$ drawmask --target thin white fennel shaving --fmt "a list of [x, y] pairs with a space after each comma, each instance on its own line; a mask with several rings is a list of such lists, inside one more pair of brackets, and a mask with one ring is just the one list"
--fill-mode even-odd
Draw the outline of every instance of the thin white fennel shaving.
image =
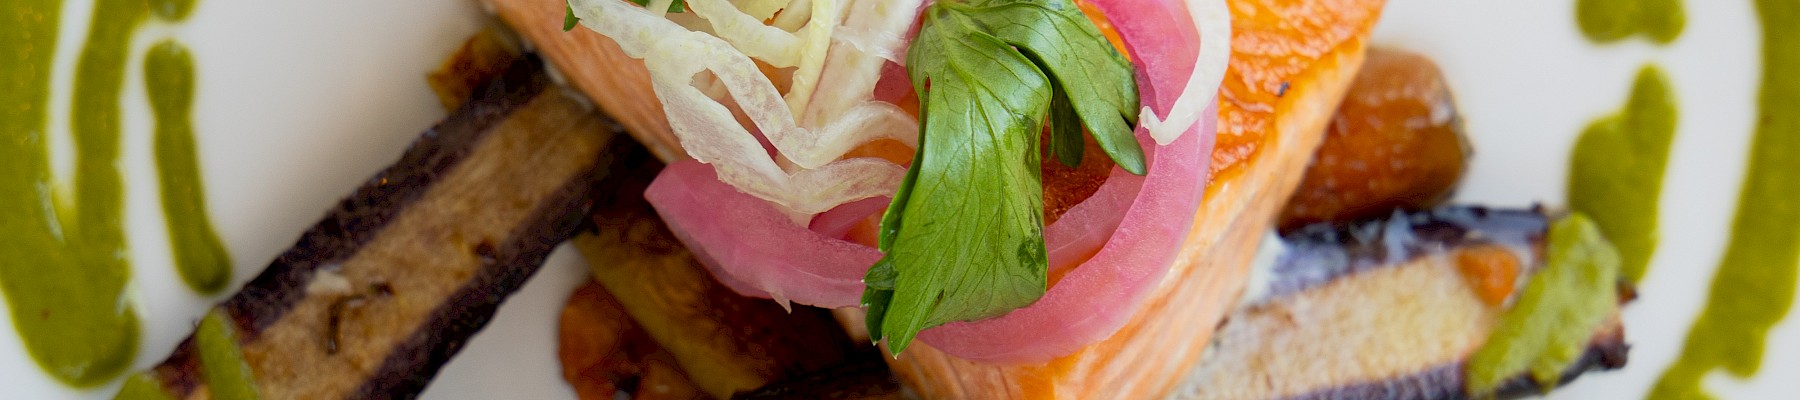
[[1186, 5], [1199, 37], [1200, 45], [1193, 70], [1183, 92], [1179, 96], [1165, 117], [1158, 118], [1148, 105], [1144, 106], [1140, 113], [1141, 123], [1158, 145], [1165, 145], [1175, 140], [1200, 120], [1202, 111], [1214, 100], [1227, 68], [1231, 51], [1231, 20], [1230, 11], [1225, 0], [1187, 0]]
[[796, 31], [810, 19], [812, 0], [791, 0], [787, 6], [779, 14], [774, 16], [770, 25], [788, 31]]
[[[898, 53], [904, 44], [905, 36], [923, 3], [923, 0], [894, 0], [892, 1], [860, 1], [855, 4], [850, 16], [834, 35], [834, 39], [840, 43], [852, 46], [859, 52], [866, 53], [894, 63], [905, 63]], [[834, 49], [833, 54], [839, 54]]]
[[776, 12], [784, 8], [789, 4], [790, 0], [733, 0], [732, 3], [739, 9], [745, 13], [759, 20], [767, 20], [775, 15]]
[[[572, 7], [584, 26], [616, 40], [627, 55], [645, 60], [657, 96], [664, 106], [671, 126], [690, 156], [714, 165], [720, 179], [740, 190], [779, 205], [799, 221], [843, 203], [892, 193], [905, 171], [898, 165], [876, 158], [837, 159], [855, 147], [880, 138], [895, 138], [909, 143], [916, 139], [916, 121], [890, 104], [874, 102], [847, 110], [814, 131], [800, 127], [786, 100], [743, 50], [710, 33], [689, 31], [647, 10], [616, 0], [575, 0]], [[784, 157], [800, 168], [784, 168], [766, 153], [753, 134], [737, 122], [726, 106], [693, 86], [704, 71], [729, 90], [729, 96]], [[689, 0], [696, 14], [724, 11], [708, 7], [719, 5], [733, 7], [722, 0]], [[832, 10], [834, 0], [810, 0], [815, 10]], [[711, 20], [719, 33], [751, 27], [728, 27], [728, 23]]]
[[832, 162], [813, 168], [791, 172], [785, 171], [766, 155], [753, 136], [733, 118], [729, 110], [690, 84], [693, 76], [709, 70], [730, 89], [733, 98], [744, 112], [773, 143], [795, 142], [783, 138], [814, 136], [795, 125], [783, 99], [775, 91], [761, 89], [774, 87], [749, 59], [718, 38], [699, 32], [686, 32], [678, 43], [654, 46], [645, 58], [657, 96], [667, 108], [670, 123], [689, 155], [700, 161], [714, 164], [721, 179], [750, 194], [773, 201], [802, 215], [813, 215], [850, 201], [890, 194], [904, 171], [897, 165], [877, 159], [859, 158]]
[[[916, 119], [891, 103], [872, 100], [874, 89], [880, 79], [883, 66], [889, 61], [880, 54], [898, 52], [905, 43], [900, 39], [913, 24], [923, 0], [891, 0], [881, 1], [863, 0], [852, 4], [844, 23], [838, 30], [851, 30], [894, 37], [881, 48], [869, 48], [840, 40], [833, 43], [818, 88], [830, 88], [816, 91], [813, 101], [802, 114], [802, 126], [821, 130], [821, 136], [833, 138], [833, 142], [819, 144], [832, 152], [847, 151], [864, 142], [864, 138], [891, 138], [916, 148], [918, 127]], [[808, 158], [789, 157], [800, 166], [816, 165], [831, 160], [818, 157]]]
[[713, 28], [713, 33], [749, 57], [761, 60], [777, 68], [794, 67], [799, 60], [802, 47], [800, 40], [794, 33], [763, 24], [761, 20], [739, 10], [733, 5], [725, 0], [687, 0], [688, 6], [694, 13], [710, 22]]
[[662, 17], [666, 15], [667, 11], [673, 4], [673, 0], [651, 0], [645, 4], [645, 8], [650, 11], [654, 15], [658, 17]]
[[843, 20], [842, 5], [837, 0], [811, 0], [811, 13], [808, 24], [797, 33], [802, 37], [801, 61], [791, 78], [791, 82], [787, 96], [787, 100], [796, 117], [807, 108], [813, 94], [819, 83], [820, 74], [831, 46], [832, 31]]

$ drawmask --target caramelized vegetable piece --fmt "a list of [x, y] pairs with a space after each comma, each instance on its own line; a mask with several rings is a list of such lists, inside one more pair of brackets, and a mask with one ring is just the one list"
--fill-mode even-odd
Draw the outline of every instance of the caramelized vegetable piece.
[[489, 79], [498, 75], [514, 62], [523, 56], [518, 47], [517, 39], [512, 34], [497, 28], [489, 28], [482, 31], [467, 39], [461, 47], [435, 70], [427, 75], [427, 81], [446, 111], [453, 111], [461, 106]]
[[1281, 214], [1280, 225], [1286, 231], [1312, 222], [1356, 220], [1382, 216], [1395, 209], [1418, 210], [1433, 206], [1448, 198], [1465, 170], [1465, 162], [1470, 154], [1451, 95], [1440, 71], [1430, 60], [1420, 55], [1385, 49], [1371, 49], [1364, 66], [1329, 125], [1324, 142], [1318, 150], [1301, 186]]
[[1492, 306], [1501, 306], [1515, 291], [1520, 273], [1520, 264], [1516, 256], [1506, 248], [1495, 246], [1473, 246], [1456, 250], [1456, 264], [1467, 282], [1485, 302]]
[[571, 295], [560, 317], [558, 355], [562, 365], [564, 378], [583, 400], [610, 400], [627, 393], [633, 399], [696, 399], [705, 397], [675, 364], [673, 357], [653, 341], [625, 312], [614, 297], [596, 282], [590, 282]]

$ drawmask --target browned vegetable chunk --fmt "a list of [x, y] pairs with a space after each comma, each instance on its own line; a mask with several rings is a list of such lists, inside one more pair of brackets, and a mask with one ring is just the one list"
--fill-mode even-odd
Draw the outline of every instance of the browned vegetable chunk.
[[1280, 226], [1286, 231], [1313, 222], [1344, 221], [1382, 216], [1396, 209], [1415, 210], [1430, 208], [1448, 197], [1464, 172], [1470, 150], [1463, 134], [1451, 94], [1437, 65], [1421, 55], [1392, 50], [1373, 49], [1327, 129], [1326, 136], [1301, 185], [1280, 216]]
[[654, 342], [625, 312], [614, 297], [596, 282], [589, 282], [571, 295], [560, 317], [558, 355], [562, 365], [564, 378], [583, 400], [612, 400], [620, 393], [630, 394], [632, 399], [694, 399], [706, 397], [689, 380], [670, 354]]
[[1465, 279], [1476, 292], [1482, 300], [1492, 306], [1501, 306], [1515, 291], [1520, 273], [1520, 263], [1516, 255], [1508, 249], [1502, 247], [1489, 245], [1487, 246], [1473, 246], [1457, 250], [1455, 262]]
[[509, 33], [496, 28], [486, 29], [467, 39], [461, 47], [435, 70], [427, 75], [427, 81], [447, 111], [453, 111], [461, 106], [487, 81], [500, 73], [522, 56], [516, 39]]

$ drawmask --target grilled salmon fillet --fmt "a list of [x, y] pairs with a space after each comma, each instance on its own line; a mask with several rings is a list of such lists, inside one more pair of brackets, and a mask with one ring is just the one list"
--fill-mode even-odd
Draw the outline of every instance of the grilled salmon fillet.
[[[1251, 260], [1283, 204], [1296, 188], [1329, 120], [1361, 64], [1366, 40], [1386, 0], [1229, 0], [1233, 21], [1233, 56], [1219, 95], [1219, 125], [1210, 181], [1178, 260], [1148, 301], [1117, 334], [1069, 355], [1042, 365], [993, 365], [962, 360], [917, 342], [891, 367], [924, 398], [1015, 398], [1136, 399], [1165, 397], [1198, 362], [1214, 330], [1242, 292]], [[561, 32], [563, 2], [540, 0], [484, 0], [496, 14], [534, 44], [571, 85], [582, 90], [663, 160], [685, 159], [655, 97], [642, 62], [625, 56], [610, 39], [583, 29]]]

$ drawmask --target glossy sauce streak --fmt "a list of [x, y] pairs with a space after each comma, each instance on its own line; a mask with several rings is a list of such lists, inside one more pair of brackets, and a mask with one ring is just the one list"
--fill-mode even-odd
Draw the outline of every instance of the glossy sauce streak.
[[1740, 378], [1753, 376], [1760, 366], [1767, 333], [1789, 312], [1795, 293], [1796, 267], [1800, 265], [1800, 180], [1795, 177], [1800, 170], [1800, 116], [1800, 76], [1800, 32], [1793, 28], [1800, 23], [1800, 3], [1789, 0], [1756, 0], [1763, 30], [1763, 84], [1760, 95], [1760, 113], [1749, 157], [1749, 165], [1732, 230], [1732, 236], [1713, 282], [1707, 305], [1687, 337], [1681, 356], [1662, 377], [1649, 397], [1653, 399], [1693, 399], [1708, 396], [1699, 385], [1704, 376], [1720, 368]]
[[193, 62], [187, 49], [175, 41], [165, 41], [151, 47], [144, 61], [147, 93], [155, 116], [154, 150], [160, 184], [162, 205], [177, 269], [188, 286], [201, 293], [216, 293], [228, 283], [232, 271], [229, 256], [214, 230], [206, 211], [205, 194], [195, 150], [195, 141], [190, 116], [194, 86]]
[[1685, 28], [1685, 13], [1679, 0], [1578, 0], [1576, 12], [1578, 22], [1582, 32], [1590, 40], [1602, 43], [1617, 41], [1640, 33], [1658, 44], [1668, 44], [1675, 40]]
[[1664, 174], [1677, 120], [1676, 106], [1664, 75], [1654, 66], [1646, 66], [1638, 74], [1630, 98], [1620, 113], [1597, 120], [1588, 126], [1574, 147], [1568, 184], [1569, 204], [1573, 210], [1589, 215], [1619, 251], [1623, 261], [1621, 276], [1633, 283], [1643, 276], [1657, 245], [1657, 212]]

